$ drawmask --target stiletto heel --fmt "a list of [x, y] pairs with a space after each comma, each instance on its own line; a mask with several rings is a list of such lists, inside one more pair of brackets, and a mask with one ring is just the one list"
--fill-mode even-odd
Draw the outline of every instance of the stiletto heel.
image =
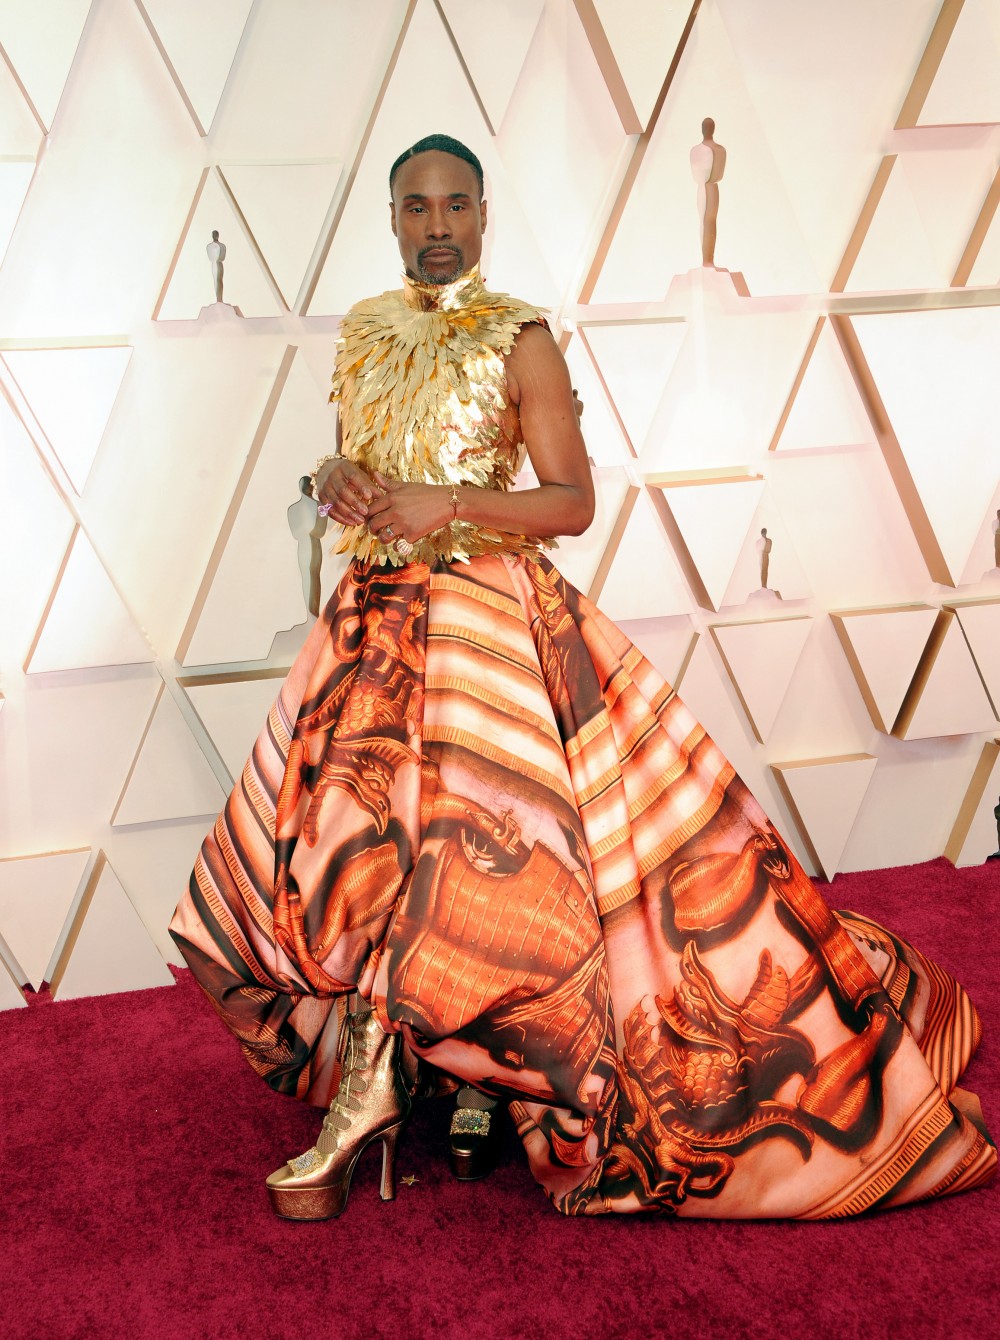
[[382, 1134], [383, 1153], [380, 1195], [383, 1201], [395, 1199], [395, 1174], [397, 1141], [402, 1128], [403, 1122]]
[[383, 1200], [393, 1200], [395, 1193], [395, 1159], [398, 1137], [410, 1113], [411, 1099], [398, 1067], [399, 1035], [385, 1033], [379, 1025], [373, 1009], [346, 1016], [341, 1081], [314, 1147], [290, 1161], [267, 1178], [267, 1186], [273, 1208], [282, 1217], [299, 1220], [320, 1220], [338, 1216], [345, 1208], [355, 1165], [366, 1147], [376, 1140], [382, 1139], [383, 1161], [380, 1193]]

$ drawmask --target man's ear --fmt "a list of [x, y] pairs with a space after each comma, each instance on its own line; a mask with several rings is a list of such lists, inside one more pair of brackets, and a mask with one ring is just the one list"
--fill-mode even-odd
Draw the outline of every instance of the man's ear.
[[487, 228], [488, 216], [488, 206], [487, 202], [484, 198], [480, 203], [480, 212], [481, 230], [484, 234]]
[[394, 201], [390, 200], [390, 210], [391, 230], [394, 236], [398, 236], [397, 231], [396, 214]]

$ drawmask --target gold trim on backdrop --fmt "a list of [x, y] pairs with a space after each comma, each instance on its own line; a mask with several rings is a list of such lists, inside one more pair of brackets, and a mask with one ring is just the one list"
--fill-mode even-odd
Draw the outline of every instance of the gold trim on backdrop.
[[809, 365], [817, 347], [822, 330], [827, 316], [821, 315], [817, 320], [805, 351], [802, 361], [794, 379], [787, 399], [776, 426], [768, 447], [768, 452], [776, 452], [782, 434], [785, 428]]
[[890, 155], [883, 158], [878, 168], [842, 259], [830, 286], [830, 293], [843, 292], [859, 255], [884, 192], [896, 160], [896, 155]]
[[[694, 0], [692, 7], [646, 127], [639, 135], [582, 286], [578, 301], [583, 305], [590, 302], [646, 153], [657, 125], [663, 107], [688, 41], [702, 0]], [[593, 8], [591, 0], [576, 0], [577, 9], [589, 37], [588, 25], [581, 8]], [[600, 55], [595, 48], [595, 55], [600, 65]], [[609, 84], [609, 91], [614, 99], [614, 92]], [[602, 26], [600, 32], [606, 42]]]
[[617, 516], [608, 535], [602, 555], [587, 593], [591, 601], [598, 603], [605, 583], [609, 574], [640, 492], [639, 486], [629, 484]]
[[491, 136], [496, 137], [498, 128], [493, 126], [492, 121], [480, 95], [467, 63], [440, 0], [434, 0], [435, 9], [444, 28], [463, 73], [485, 123]]
[[305, 281], [302, 300], [298, 309], [301, 315], [307, 314], [351, 193], [366, 150], [401, 53], [418, 0], [409, 0], [408, 7], [400, 25], [400, 29], [358, 146], [354, 160], [344, 181], [343, 188], [326, 236], [316, 255], [312, 271]]
[[931, 578], [942, 585], [955, 586], [954, 581], [895, 432], [849, 316], [836, 314], [829, 317], [872, 423], [880, 449]]
[[944, 0], [896, 122], [895, 130], [917, 128], [917, 122], [964, 5], [964, 0]]
[[967, 244], [951, 282], [952, 287], [963, 287], [967, 284], [1000, 204], [1000, 167], [997, 172], [989, 189]]
[[206, 602], [224, 552], [230, 538], [254, 471], [290, 373], [298, 346], [287, 345], [284, 353], [218, 535], [181, 637], [175, 654], [178, 661], [183, 663]]

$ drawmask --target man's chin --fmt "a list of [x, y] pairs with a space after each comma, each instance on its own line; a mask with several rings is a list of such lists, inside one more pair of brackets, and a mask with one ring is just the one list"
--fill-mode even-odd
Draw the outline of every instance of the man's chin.
[[432, 268], [422, 262], [418, 263], [418, 273], [421, 280], [426, 283], [434, 285], [443, 286], [448, 284], [459, 278], [464, 271], [464, 264], [461, 257], [457, 257], [453, 262], [447, 264], [443, 261]]

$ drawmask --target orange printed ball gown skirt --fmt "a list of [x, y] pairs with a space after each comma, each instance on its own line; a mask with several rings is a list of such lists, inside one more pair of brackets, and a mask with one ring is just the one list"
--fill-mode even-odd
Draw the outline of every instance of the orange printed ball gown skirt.
[[863, 917], [832, 913], [706, 731], [629, 640], [545, 560], [490, 555], [466, 563], [349, 568], [291, 670], [225, 810], [204, 844], [171, 933], [253, 1068], [276, 1090], [325, 1106], [339, 1082], [337, 1043], [348, 992], [357, 987], [423, 1061], [507, 1100], [536, 1179], [565, 1214], [642, 1211], [711, 1217], [836, 1217], [975, 1187], [994, 1173], [995, 1147], [951, 1100], [979, 1037], [979, 1020], [961, 985], [910, 947]]

